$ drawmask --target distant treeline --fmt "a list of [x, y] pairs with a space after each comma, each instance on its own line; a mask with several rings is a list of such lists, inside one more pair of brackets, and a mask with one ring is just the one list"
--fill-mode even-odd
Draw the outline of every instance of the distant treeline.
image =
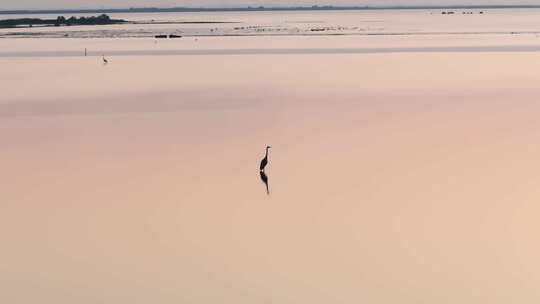
[[55, 19], [48, 19], [28, 18], [14, 19], [0, 20], [0, 28], [7, 28], [25, 26], [60, 26], [83, 25], [102, 25], [123, 23], [127, 22], [126, 20], [116, 19], [111, 19], [107, 14], [103, 14], [98, 16], [84, 17], [80, 17], [78, 18], [73, 16], [69, 18], [65, 18], [64, 16], [60, 16]]

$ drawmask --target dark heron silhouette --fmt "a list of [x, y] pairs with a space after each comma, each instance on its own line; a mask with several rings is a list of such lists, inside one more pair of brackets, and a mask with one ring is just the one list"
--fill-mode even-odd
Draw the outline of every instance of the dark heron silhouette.
[[108, 64], [110, 62], [103, 56], [105, 55], [102, 55], [102, 59], [104, 64]]
[[269, 146], [266, 147], [266, 152], [265, 156], [262, 160], [260, 164], [260, 171], [264, 172], [266, 165], [267, 167], [268, 161], [268, 152], [271, 147]]
[[267, 195], [270, 195], [269, 188], [268, 178], [264, 171], [260, 171], [260, 175], [261, 181], [265, 184], [267, 193]]

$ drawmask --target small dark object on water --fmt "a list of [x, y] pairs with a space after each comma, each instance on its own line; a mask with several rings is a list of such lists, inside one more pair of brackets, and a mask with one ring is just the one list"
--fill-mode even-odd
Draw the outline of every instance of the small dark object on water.
[[166, 35], [156, 35], [155, 38], [161, 39], [169, 37]]
[[269, 187], [269, 183], [268, 178], [264, 171], [260, 171], [260, 175], [261, 181], [265, 184], [266, 188], [267, 195], [270, 195]]
[[268, 161], [268, 150], [272, 147], [268, 146], [266, 148], [266, 152], [265, 156], [262, 160], [260, 164], [260, 171], [264, 172], [266, 165], [267, 167]]
[[170, 33], [169, 38], [182, 38], [182, 36], [173, 34], [171, 34]]

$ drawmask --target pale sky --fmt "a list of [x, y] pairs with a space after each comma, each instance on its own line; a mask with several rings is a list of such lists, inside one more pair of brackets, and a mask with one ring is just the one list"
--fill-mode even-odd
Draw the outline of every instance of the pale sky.
[[540, 0], [441, 0], [437, 1], [429, 0], [0, 0], [0, 10], [13, 9], [29, 9], [33, 8], [40, 9], [75, 8], [115, 8], [138, 7], [164, 7], [187, 6], [193, 7], [210, 6], [245, 6], [252, 5], [281, 6], [304, 5], [398, 5], [440, 5], [463, 4], [540, 4]]

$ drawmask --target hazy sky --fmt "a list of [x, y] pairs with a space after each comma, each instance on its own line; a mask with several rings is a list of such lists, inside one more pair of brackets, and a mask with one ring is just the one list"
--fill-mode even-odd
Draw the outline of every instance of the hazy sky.
[[44, 8], [92, 8], [127, 7], [149, 7], [194, 6], [231, 6], [264, 5], [268, 6], [275, 5], [312, 5], [316, 4], [323, 5], [327, 4], [332, 5], [389, 5], [424, 4], [435, 5], [458, 4], [540, 4], [540, 0], [440, 0], [436, 1], [430, 0], [0, 0], [0, 10], [11, 9]]

